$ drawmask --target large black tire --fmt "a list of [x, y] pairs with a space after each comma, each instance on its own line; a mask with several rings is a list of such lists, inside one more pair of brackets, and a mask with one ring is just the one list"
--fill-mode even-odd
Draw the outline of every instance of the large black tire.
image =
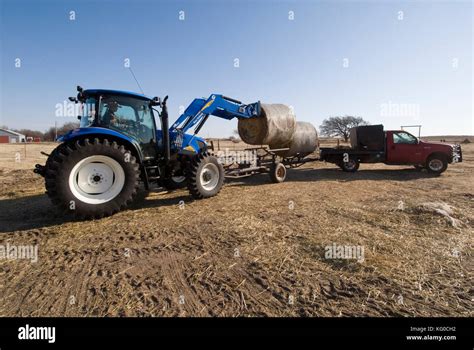
[[272, 181], [272, 182], [276, 183], [280, 183], [285, 181], [286, 177], [286, 168], [283, 163], [277, 162], [276, 162], [271, 165], [269, 174]]
[[222, 187], [224, 180], [224, 170], [222, 164], [219, 163], [217, 158], [208, 154], [206, 151], [194, 157], [188, 164], [186, 172], [187, 183], [188, 189], [193, 198], [198, 199], [208, 198], [217, 195]]
[[352, 157], [350, 157], [347, 163], [342, 161], [339, 164], [339, 165], [343, 171], [348, 172], [356, 172], [359, 168], [360, 163], [359, 162], [356, 158]]
[[441, 155], [436, 155], [436, 154], [429, 157], [426, 163], [426, 168], [429, 172], [434, 174], [438, 174], [438, 175], [442, 173], [446, 170], [448, 166], [448, 162], [445, 156]]
[[[122, 145], [106, 140], [100, 140], [96, 138], [91, 142], [87, 139], [79, 140], [74, 143], [62, 144], [53, 151], [46, 162], [45, 171], [45, 184], [47, 193], [51, 200], [62, 212], [71, 213], [75, 217], [81, 219], [91, 219], [109, 216], [127, 207], [133, 200], [137, 193], [140, 174], [139, 167], [134, 156]], [[107, 191], [102, 199], [93, 197], [101, 194], [97, 193], [91, 194], [78, 189], [79, 177], [81, 167], [79, 163], [93, 167], [100, 163], [95, 162], [93, 156], [100, 156], [115, 166], [123, 170], [120, 175], [113, 172], [111, 179], [112, 184], [108, 189], [114, 189], [115, 195], [111, 194], [111, 198], [107, 200]], [[107, 177], [99, 170], [93, 169], [94, 173], [86, 178], [96, 184], [107, 182]], [[101, 200], [97, 203], [90, 203], [95, 200]], [[91, 159], [90, 163], [86, 162]]]

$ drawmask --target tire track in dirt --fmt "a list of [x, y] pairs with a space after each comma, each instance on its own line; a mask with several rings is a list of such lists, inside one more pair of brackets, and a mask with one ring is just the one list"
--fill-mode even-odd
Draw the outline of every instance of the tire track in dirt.
[[[103, 316], [464, 316], [471, 314], [472, 288], [469, 283], [469, 268], [472, 264], [472, 240], [468, 229], [472, 228], [472, 166], [462, 162], [437, 178], [424, 178], [408, 169], [392, 170], [368, 165], [366, 170], [352, 176], [322, 165], [290, 171], [288, 181], [277, 185], [269, 184], [266, 175], [226, 185], [218, 196], [208, 200], [192, 201], [185, 191], [154, 193], [113, 217], [94, 221], [71, 222], [50, 212], [50, 207], [42, 198], [28, 195], [43, 192], [40, 182], [27, 180], [33, 176], [29, 171], [14, 173], [19, 177], [16, 188], [27, 187], [24, 192], [0, 201], [5, 210], [0, 213], [1, 241], [40, 245], [40, 263], [34, 264], [16, 261], [0, 262], [1, 293], [4, 297], [0, 304], [0, 315]], [[460, 217], [466, 224], [467, 230], [456, 230], [434, 214], [395, 210], [400, 199], [410, 208], [424, 202], [441, 200], [456, 207]], [[364, 245], [366, 258], [364, 263], [324, 259], [324, 247], [332, 243]], [[70, 306], [68, 296], [75, 294], [76, 303]], [[177, 205], [181, 199], [186, 202], [183, 210]], [[452, 256], [455, 247], [460, 256]], [[294, 202], [292, 211], [287, 205]]]
[[181, 254], [166, 251], [155, 256], [154, 259], [160, 260], [161, 272], [163, 276], [163, 284], [170, 295], [164, 297], [171, 307], [177, 305], [179, 311], [176, 315], [183, 316], [190, 316], [198, 314], [204, 308], [203, 299], [198, 297], [195, 289], [190, 285], [189, 280], [186, 275], [190, 272], [192, 264]]

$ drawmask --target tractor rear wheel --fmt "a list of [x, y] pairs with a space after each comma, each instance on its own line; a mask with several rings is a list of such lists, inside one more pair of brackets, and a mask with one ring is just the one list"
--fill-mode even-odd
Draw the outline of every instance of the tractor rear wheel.
[[140, 171], [135, 159], [125, 147], [114, 142], [111, 143], [107, 140], [100, 140], [96, 138], [91, 142], [87, 139], [79, 140], [75, 143], [60, 145], [50, 156], [46, 164], [45, 175], [45, 182], [47, 193], [51, 200], [60, 210], [73, 214], [76, 218], [85, 219], [100, 218], [111, 215], [123, 209], [132, 202], [137, 193]]
[[224, 170], [221, 164], [219, 163], [217, 158], [205, 152], [196, 156], [189, 162], [186, 173], [187, 183], [190, 194], [196, 199], [208, 198], [218, 194], [224, 182]]

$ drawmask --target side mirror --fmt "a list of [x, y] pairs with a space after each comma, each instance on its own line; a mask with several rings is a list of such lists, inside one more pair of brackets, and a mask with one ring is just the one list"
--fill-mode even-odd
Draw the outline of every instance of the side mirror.
[[78, 103], [78, 99], [75, 97], [69, 97], [69, 99], [68, 97], [69, 101], [76, 103]]
[[153, 97], [152, 102], [151, 100], [151, 105], [154, 106], [159, 106], [161, 105], [161, 101], [160, 97]]

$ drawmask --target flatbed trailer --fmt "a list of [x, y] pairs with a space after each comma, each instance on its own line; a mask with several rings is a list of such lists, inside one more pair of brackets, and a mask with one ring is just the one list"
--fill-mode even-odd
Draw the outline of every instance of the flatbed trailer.
[[300, 155], [284, 158], [279, 156], [278, 152], [286, 151], [288, 148], [271, 149], [266, 147], [253, 147], [242, 150], [252, 155], [249, 162], [235, 162], [224, 165], [225, 176], [226, 178], [235, 179], [247, 177], [257, 174], [264, 173], [268, 173], [272, 181], [276, 183], [283, 182], [286, 177], [286, 172], [287, 168], [296, 168], [308, 162], [319, 161], [319, 157], [315, 158], [304, 155]]

